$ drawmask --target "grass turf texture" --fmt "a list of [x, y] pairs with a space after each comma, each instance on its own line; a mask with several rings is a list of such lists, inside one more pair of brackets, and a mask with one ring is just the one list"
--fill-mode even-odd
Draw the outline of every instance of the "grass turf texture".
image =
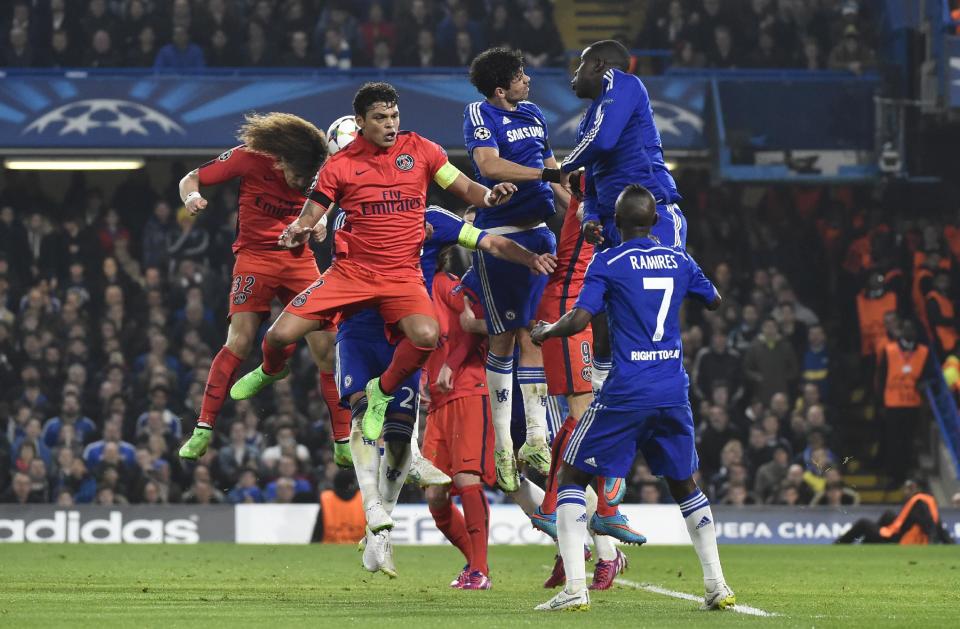
[[[695, 603], [621, 586], [592, 595], [592, 609], [585, 613], [534, 613], [533, 607], [553, 594], [541, 587], [553, 558], [549, 547], [493, 547], [491, 554], [493, 591], [455, 591], [447, 586], [461, 567], [461, 556], [451, 547], [395, 547], [395, 558], [401, 578], [394, 580], [362, 571], [359, 554], [352, 546], [244, 546], [209, 544], [191, 546], [22, 545], [3, 545], [0, 570], [0, 626], [125, 626], [271, 627], [300, 625], [345, 627], [356, 622], [391, 627], [431, 627], [604, 626], [608, 627], [769, 626], [814, 627], [957, 626], [960, 547], [722, 546], [725, 573], [740, 603], [779, 614], [776, 618], [753, 617], [731, 612], [700, 612]], [[691, 547], [627, 548], [631, 566], [624, 578], [702, 596], [700, 567]]]

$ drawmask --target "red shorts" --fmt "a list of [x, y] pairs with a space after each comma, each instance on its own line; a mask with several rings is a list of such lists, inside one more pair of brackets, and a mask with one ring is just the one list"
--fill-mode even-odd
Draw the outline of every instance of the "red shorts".
[[[591, 392], [592, 358], [592, 330], [589, 324], [583, 331], [566, 338], [551, 338], [542, 344], [543, 359], [549, 395], [568, 395]], [[561, 296], [546, 294], [542, 297], [537, 313], [537, 319], [553, 323], [566, 313], [561, 307]], [[569, 310], [572, 306], [575, 300], [568, 297], [566, 305]]]
[[241, 251], [236, 255], [229, 299], [229, 313], [246, 312], [269, 313], [274, 298], [286, 304], [318, 278], [320, 273], [312, 253], [307, 249], [308, 254], [300, 258], [293, 257], [284, 252], [263, 252]]
[[347, 260], [337, 260], [332, 266], [288, 304], [285, 311], [302, 318], [327, 321], [336, 325], [344, 318], [364, 308], [377, 308], [386, 324], [388, 340], [394, 343], [397, 339], [395, 324], [408, 315], [420, 314], [436, 320], [435, 310], [422, 278], [402, 278], [382, 276], [367, 268]]
[[429, 412], [422, 451], [423, 455], [439, 469], [452, 477], [458, 473], [470, 473], [480, 475], [483, 482], [491, 486], [497, 481], [493, 454], [495, 446], [493, 427], [488, 395], [470, 395], [454, 399]]

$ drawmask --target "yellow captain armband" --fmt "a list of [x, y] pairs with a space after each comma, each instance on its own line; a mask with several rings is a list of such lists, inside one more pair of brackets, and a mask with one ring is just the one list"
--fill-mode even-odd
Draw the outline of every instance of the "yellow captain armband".
[[475, 250], [479, 240], [483, 234], [482, 230], [465, 223], [462, 227], [458, 236], [458, 244], [470, 250]]
[[436, 173], [433, 179], [441, 188], [446, 189], [461, 175], [461, 171], [454, 166], [450, 162], [446, 162]]

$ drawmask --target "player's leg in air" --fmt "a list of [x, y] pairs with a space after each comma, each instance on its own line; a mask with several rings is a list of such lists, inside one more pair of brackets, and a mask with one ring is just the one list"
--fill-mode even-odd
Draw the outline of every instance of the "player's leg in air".
[[344, 468], [353, 467], [349, 444], [351, 417], [349, 409], [341, 405], [335, 374], [335, 352], [336, 332], [332, 330], [322, 330], [307, 334], [305, 338], [311, 354], [319, 369], [319, 383], [322, 395], [327, 405], [331, 420], [331, 430], [333, 438], [334, 462], [337, 466]]
[[[492, 455], [495, 444], [490, 416], [488, 395], [470, 395], [445, 402], [438, 408], [432, 408], [427, 420], [427, 428], [424, 441], [424, 454], [440, 469], [453, 477], [453, 486], [433, 486], [427, 488], [426, 495], [431, 513], [439, 530], [464, 556], [466, 564], [460, 574], [450, 585], [455, 588], [469, 590], [483, 590], [492, 588], [487, 557], [489, 530], [489, 507], [483, 484], [493, 485], [497, 479]], [[450, 499], [452, 494], [460, 495], [463, 510], [462, 514]]]

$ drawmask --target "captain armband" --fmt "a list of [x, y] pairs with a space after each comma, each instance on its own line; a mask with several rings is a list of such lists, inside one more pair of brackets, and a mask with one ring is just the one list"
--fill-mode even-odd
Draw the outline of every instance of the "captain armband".
[[483, 231], [469, 224], [464, 224], [461, 228], [458, 238], [458, 244], [470, 250], [475, 250], [480, 239], [485, 235]]
[[433, 178], [434, 180], [441, 188], [446, 189], [461, 175], [461, 171], [454, 166], [450, 162], [446, 162], [436, 173]]

